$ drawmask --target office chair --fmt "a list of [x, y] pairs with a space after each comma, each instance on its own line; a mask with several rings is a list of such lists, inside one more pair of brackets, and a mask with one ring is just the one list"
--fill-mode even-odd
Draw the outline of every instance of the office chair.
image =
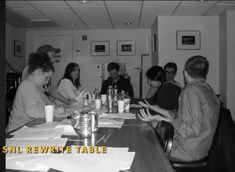
[[156, 127], [155, 130], [155, 132], [161, 145], [164, 150], [167, 157], [169, 158], [170, 152], [172, 148], [173, 142], [174, 132], [174, 128], [171, 123], [164, 121], [160, 121]]

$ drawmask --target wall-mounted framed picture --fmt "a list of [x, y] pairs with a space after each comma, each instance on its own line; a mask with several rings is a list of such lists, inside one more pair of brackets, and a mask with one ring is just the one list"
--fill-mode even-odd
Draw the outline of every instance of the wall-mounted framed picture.
[[176, 31], [176, 49], [179, 50], [200, 50], [201, 48], [201, 34], [199, 30], [180, 30]]
[[117, 43], [117, 55], [120, 56], [134, 56], [136, 53], [136, 45], [135, 41], [127, 40], [118, 40]]
[[22, 57], [23, 55], [23, 42], [22, 42], [18, 40], [14, 40], [14, 56], [17, 57]]
[[110, 54], [110, 42], [108, 41], [91, 41], [91, 55], [94, 56], [109, 56]]

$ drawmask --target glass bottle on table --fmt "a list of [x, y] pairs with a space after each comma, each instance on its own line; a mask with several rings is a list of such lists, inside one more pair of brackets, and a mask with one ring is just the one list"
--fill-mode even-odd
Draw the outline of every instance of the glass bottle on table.
[[113, 111], [113, 91], [112, 86], [109, 86], [107, 93], [107, 108], [109, 113], [112, 113]]
[[114, 85], [113, 94], [113, 111], [114, 113], [118, 113], [118, 92], [117, 85]]
[[86, 107], [88, 106], [89, 102], [89, 96], [84, 90], [83, 95], [83, 106]]

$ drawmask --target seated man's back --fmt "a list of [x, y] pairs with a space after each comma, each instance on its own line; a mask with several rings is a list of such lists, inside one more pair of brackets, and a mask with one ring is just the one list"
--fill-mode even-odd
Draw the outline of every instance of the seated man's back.
[[197, 79], [189, 84], [183, 89], [181, 94], [179, 98], [179, 107], [176, 119], [173, 123], [175, 129], [175, 133], [173, 145], [173, 148], [170, 155], [174, 158], [186, 161], [190, 161], [197, 160], [204, 158], [208, 153], [210, 149], [217, 124], [219, 115], [219, 104], [215, 94], [208, 84], [205, 83], [205, 80], [201, 79]]

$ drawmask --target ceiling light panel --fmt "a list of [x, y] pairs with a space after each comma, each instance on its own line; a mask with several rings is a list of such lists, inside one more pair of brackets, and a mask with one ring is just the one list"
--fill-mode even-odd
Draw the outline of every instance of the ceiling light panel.
[[6, 3], [6, 7], [13, 9], [17, 8], [21, 9], [19, 8], [31, 8], [31, 6], [24, 1], [15, 1], [9, 0], [11, 1], [7, 0]]
[[48, 16], [51, 20], [55, 22], [59, 25], [64, 29], [71, 29], [71, 26], [68, 25], [68, 23], [72, 23], [76, 24], [74, 28], [75, 29], [87, 29], [86, 24], [85, 26], [82, 22], [73, 12], [64, 1], [28, 1], [30, 4]]
[[150, 28], [154, 21], [157, 15], [158, 16], [167, 16], [171, 15], [171, 14], [177, 6], [179, 2], [179, 1], [144, 1], [142, 12], [141, 20], [140, 23], [140, 27], [143, 28]]
[[90, 28], [95, 29], [112, 29], [112, 26], [109, 19], [108, 14], [103, 1], [91, 1], [90, 3], [84, 4], [79, 3], [81, 2], [75, 1], [66, 1], [71, 7], [85, 22]]
[[[107, 5], [108, 10], [110, 14], [114, 27], [115, 28], [117, 29], [118, 28], [122, 29], [127, 28], [137, 28], [138, 23], [140, 14], [141, 6], [142, 1], [140, 0], [138, 1], [105, 1]], [[127, 22], [131, 22], [133, 24], [129, 26], [125, 25], [126, 21]]]
[[205, 14], [207, 15], [218, 15], [223, 12], [227, 10], [235, 10], [235, 2], [233, 1], [220, 1], [220, 2], [215, 5], [217, 6], [215, 6], [210, 10]]
[[205, 13], [207, 11], [217, 3], [217, 1], [206, 1], [202, 2], [192, 1], [182, 1], [180, 4], [180, 5], [176, 11], [175, 11], [174, 15], [181, 15], [192, 16], [201, 15]]

